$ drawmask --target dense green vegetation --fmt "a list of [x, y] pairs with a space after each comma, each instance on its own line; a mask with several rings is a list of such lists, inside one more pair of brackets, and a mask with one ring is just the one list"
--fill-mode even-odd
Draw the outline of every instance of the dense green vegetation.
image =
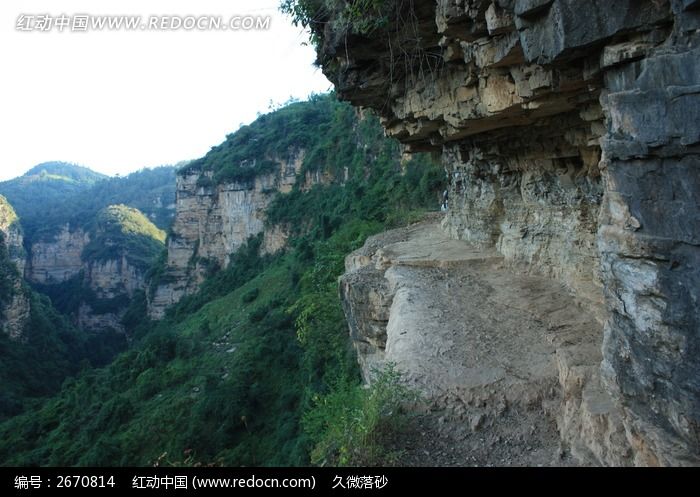
[[392, 465], [398, 463], [402, 454], [398, 451], [389, 449], [396, 444], [395, 436], [400, 434], [410, 417], [405, 406], [419, 400], [417, 394], [402, 383], [400, 374], [392, 363], [382, 371], [378, 371], [370, 388], [359, 388], [355, 382], [337, 383], [328, 394], [315, 396], [313, 407], [306, 412], [302, 420], [305, 430], [311, 437], [313, 445], [311, 460], [313, 464], [325, 466], [361, 466]]
[[[333, 102], [322, 96], [316, 96], [311, 99], [312, 106], [305, 102], [296, 102], [271, 113], [262, 116], [249, 125], [242, 126], [238, 131], [229, 135], [223, 143], [212, 148], [203, 158], [195, 160], [184, 166], [183, 171], [196, 172], [207, 172], [211, 174], [213, 183], [219, 184], [224, 182], [252, 180], [257, 175], [272, 172], [276, 167], [275, 159], [286, 159], [300, 150], [305, 149], [318, 142], [317, 133], [322, 132], [330, 127], [333, 116]], [[205, 176], [199, 181], [203, 186], [207, 186]]]
[[55, 161], [40, 164], [32, 168], [23, 175], [22, 178], [24, 184], [35, 182], [45, 183], [49, 183], [53, 180], [76, 185], [83, 188], [92, 185], [108, 177], [85, 167], [70, 163]]
[[[169, 226], [173, 215], [175, 180], [173, 167], [141, 171], [124, 178], [110, 178], [86, 168], [66, 163], [52, 162], [38, 165], [21, 177], [0, 183], [0, 191], [6, 194], [16, 206], [19, 218], [4, 196], [0, 195], [0, 225], [7, 227], [21, 222], [27, 244], [34, 238], [50, 235], [66, 223], [83, 227], [94, 234], [86, 257], [105, 257], [114, 252], [125, 253], [131, 263], [145, 269], [163, 248], [164, 233], [134, 209], [119, 206], [105, 209], [114, 200], [143, 208], [164, 227]], [[122, 309], [130, 304], [126, 298], [100, 299], [84, 285], [80, 277], [60, 285], [46, 285], [36, 289], [51, 299], [38, 295], [21, 282], [21, 276], [12, 260], [25, 255], [21, 247], [7, 247], [0, 232], [0, 314], [16, 293], [21, 292], [30, 302], [30, 318], [20, 341], [12, 340], [0, 331], [0, 380], [3, 386], [0, 396], [0, 419], [17, 414], [38, 399], [58, 391], [64, 378], [79, 371], [82, 366], [103, 366], [126, 346], [124, 335], [106, 332], [100, 335], [85, 334], [74, 329], [65, 316], [76, 312], [81, 302], [87, 303], [98, 313]]]
[[[23, 283], [17, 267], [9, 253], [4, 232], [0, 230], [0, 324], [6, 318], [4, 311], [12, 304], [15, 297], [26, 299], [29, 305], [29, 316], [24, 329], [18, 330], [20, 337], [14, 340], [0, 330], [0, 416], [0, 420], [19, 413], [35, 399], [56, 392], [67, 375], [77, 372], [82, 360], [95, 357], [88, 354], [89, 347], [83, 336], [72, 328], [69, 323], [52, 308], [47, 298], [41, 297], [33, 292]], [[0, 214], [3, 226], [7, 227], [16, 222], [16, 216], [10, 205], [0, 195]]]
[[[388, 462], [381, 450], [381, 433], [390, 428], [385, 407], [394, 405], [403, 395], [395, 390], [391, 375], [375, 390], [363, 391], [337, 291], [337, 283], [346, 254], [362, 245], [368, 236], [388, 227], [402, 224], [437, 206], [441, 172], [428, 156], [401, 163], [397, 144], [386, 139], [375, 117], [359, 121], [353, 109], [326, 95], [282, 109], [260, 119], [232, 136], [189, 169], [211, 171], [216, 181], [240, 180], [241, 171], [263, 172], [259, 160], [305, 148], [304, 168], [332, 172], [335, 182], [278, 196], [269, 211], [269, 223], [285, 225], [291, 234], [287, 250], [274, 256], [259, 256], [260, 238], [253, 238], [233, 256], [227, 269], [213, 273], [197, 294], [184, 299], [159, 323], [144, 322], [145, 295], [135, 299], [124, 320], [133, 337], [133, 345], [105, 369], [89, 369], [65, 383], [59, 395], [0, 425], [0, 460], [1, 464], [121, 465], [217, 463], [231, 465], [295, 465], [326, 462], [340, 464]], [[357, 458], [366, 448], [371, 458]], [[351, 419], [356, 413], [365, 413], [358, 422]]]
[[95, 219], [97, 213], [109, 205], [124, 204], [140, 210], [161, 229], [168, 229], [174, 216], [175, 186], [175, 167], [163, 167], [142, 170], [123, 177], [110, 178], [82, 167], [64, 163], [47, 163], [35, 167], [21, 177], [0, 183], [0, 194], [5, 195], [15, 208], [21, 220], [28, 243], [53, 236], [65, 223], [79, 228]]
[[391, 12], [396, 8], [396, 2], [389, 0], [283, 0], [281, 4], [281, 11], [290, 16], [294, 25], [303, 27], [309, 31], [312, 44], [318, 49], [323, 42], [325, 23], [333, 22], [332, 31], [339, 34], [369, 35], [376, 30], [388, 24]]
[[31, 235], [35, 223], [45, 223], [45, 217], [54, 217], [56, 207], [64, 203], [67, 198], [84, 192], [106, 177], [89, 169], [72, 164], [61, 162], [47, 162], [36, 166], [20, 177], [8, 181], [0, 182], [0, 194], [4, 195], [12, 205], [21, 218], [24, 229]]
[[66, 377], [78, 372], [81, 367], [103, 364], [98, 360], [93, 362], [94, 357], [85, 336], [73, 328], [68, 321], [54, 310], [48, 299], [24, 287], [21, 291], [26, 294], [30, 301], [30, 317], [20, 341], [12, 340], [5, 334], [0, 332], [0, 381], [2, 385], [0, 392], [0, 419], [20, 413], [26, 408], [39, 402], [40, 398], [56, 392]]
[[95, 184], [90, 190], [70, 199], [64, 205], [70, 210], [74, 211], [74, 217], [68, 222], [74, 222], [91, 215], [110, 205], [123, 204], [141, 211], [159, 228], [168, 231], [174, 217], [175, 191], [175, 171], [184, 164], [174, 166], [165, 166], [137, 171], [126, 176], [109, 178]]
[[121, 204], [107, 207], [103, 209], [97, 214], [91, 231], [93, 235], [90, 242], [83, 251], [82, 258], [86, 261], [101, 261], [118, 260], [125, 256], [130, 264], [144, 271], [148, 270], [156, 257], [164, 250], [166, 233], [158, 228], [139, 210]]

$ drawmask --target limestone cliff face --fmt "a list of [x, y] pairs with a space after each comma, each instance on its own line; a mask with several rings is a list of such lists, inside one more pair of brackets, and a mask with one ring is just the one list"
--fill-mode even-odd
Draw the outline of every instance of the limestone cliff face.
[[[91, 261], [84, 266], [84, 282], [94, 293], [97, 299], [108, 300], [123, 298], [132, 299], [136, 291], [145, 289], [146, 285], [145, 271], [130, 264], [126, 256], [122, 254], [121, 258], [102, 261]], [[125, 331], [121, 322], [126, 308], [126, 304], [110, 312], [98, 312], [88, 303], [83, 302], [79, 307], [76, 319], [77, 325], [82, 329], [96, 331], [110, 329], [121, 332]]]
[[128, 304], [125, 299], [131, 299], [136, 291], [145, 289], [146, 285], [145, 270], [130, 264], [125, 254], [115, 254], [113, 258], [105, 260], [92, 260], [84, 258], [84, 252], [91, 239], [90, 234], [81, 228], [72, 228], [66, 224], [53, 238], [36, 242], [31, 246], [29, 262], [24, 274], [28, 281], [49, 287], [71, 281], [77, 281], [92, 292], [95, 298], [104, 301], [124, 299], [119, 306], [110, 306], [109, 310], [95, 309], [93, 304], [83, 300], [72, 316], [74, 322], [80, 329], [96, 332], [110, 329], [120, 332], [124, 332], [121, 320]]
[[[441, 150], [449, 182], [447, 213], [441, 225], [448, 234], [482, 250], [495, 250], [513, 271], [544, 275], [562, 283], [600, 323], [596, 337], [602, 352], [601, 367], [588, 375], [593, 383], [602, 381], [624, 423], [625, 443], [630, 445], [629, 461], [641, 465], [700, 464], [700, 317], [697, 302], [700, 297], [700, 207], [696, 194], [700, 185], [700, 3], [696, 0], [624, 0], [613, 2], [569, 0], [418, 0], [414, 2], [388, 2], [389, 23], [365, 36], [341, 29], [331, 13], [325, 20], [319, 59], [341, 98], [380, 112], [388, 134], [405, 143], [410, 150]], [[600, 464], [621, 464], [620, 452], [597, 452]], [[569, 419], [587, 420], [581, 403], [572, 403]], [[385, 317], [380, 305], [368, 318], [381, 323]], [[381, 349], [382, 338], [372, 338], [376, 345]]]
[[7, 292], [4, 301], [0, 303], [0, 331], [8, 335], [13, 339], [20, 340], [30, 315], [30, 303], [29, 298], [24, 289], [22, 277], [26, 262], [26, 256], [23, 245], [23, 238], [22, 231], [14, 211], [4, 198], [0, 196], [0, 251], [4, 252], [8, 267], [2, 267], [3, 273], [2, 277], [8, 279], [3, 284]]
[[112, 299], [121, 295], [125, 295], [132, 299], [135, 292], [144, 288], [144, 272], [129, 263], [125, 255], [118, 259], [112, 259], [104, 261], [94, 261], [86, 265], [86, 280], [91, 288], [96, 294], [98, 298], [105, 299]]
[[[277, 170], [271, 174], [259, 175], [250, 181], [226, 183], [214, 186], [203, 186], [212, 184], [210, 173], [180, 173], [177, 178], [176, 203], [176, 217], [168, 243], [168, 256], [165, 274], [160, 283], [149, 297], [149, 314], [154, 319], [162, 318], [167, 307], [177, 302], [184, 296], [195, 292], [204, 279], [208, 267], [227, 268], [231, 257], [250, 237], [263, 232], [265, 227], [265, 210], [278, 192], [286, 193], [290, 191], [297, 180], [297, 175], [301, 170], [304, 155], [303, 151], [294, 153], [291, 157], [274, 161], [278, 164]], [[275, 227], [264, 232], [262, 251], [270, 253], [279, 250], [286, 244], [286, 234], [282, 228]], [[310, 177], [308, 183], [312, 184], [315, 178]]]
[[90, 241], [89, 235], [82, 228], [73, 229], [68, 225], [64, 225], [52, 239], [39, 241], [31, 245], [29, 261], [25, 275], [28, 280], [35, 283], [46, 284], [62, 283], [78, 276], [84, 267], [81, 256], [84, 249]]

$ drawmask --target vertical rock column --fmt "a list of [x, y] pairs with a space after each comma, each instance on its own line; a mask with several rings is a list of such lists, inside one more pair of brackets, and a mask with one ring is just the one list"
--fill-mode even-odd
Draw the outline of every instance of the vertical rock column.
[[675, 16], [674, 31], [667, 41], [643, 59], [609, 69], [605, 76], [606, 90], [600, 99], [607, 119], [607, 134], [601, 141], [603, 156], [601, 163], [606, 185], [598, 235], [602, 274], [610, 315], [605, 328], [603, 373], [608, 386], [624, 408], [627, 436], [635, 450], [636, 463], [642, 465], [700, 465], [700, 261], [700, 34], [700, 3], [696, 0], [677, 0], [672, 3]]

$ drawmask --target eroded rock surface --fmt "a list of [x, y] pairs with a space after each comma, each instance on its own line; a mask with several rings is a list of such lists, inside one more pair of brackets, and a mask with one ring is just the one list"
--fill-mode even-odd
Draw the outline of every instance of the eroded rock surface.
[[[286, 158], [278, 160], [278, 170], [271, 174], [259, 175], [250, 181], [228, 183], [212, 186], [202, 186], [202, 178], [208, 178], [207, 184], [211, 185], [211, 173], [193, 172], [183, 172], [177, 176], [176, 205], [176, 217], [168, 243], [168, 255], [165, 275], [149, 299], [149, 314], [154, 319], [162, 318], [167, 308], [185, 296], [195, 292], [212, 266], [218, 268], [227, 268], [231, 257], [250, 237], [263, 232], [265, 227], [265, 210], [278, 192], [288, 193], [297, 180], [297, 175], [301, 170], [304, 155], [303, 151], [299, 151]], [[287, 235], [281, 227], [274, 227], [264, 232], [262, 252], [269, 253], [277, 251], [285, 246]], [[309, 176], [308, 183], [313, 184], [315, 179]]]
[[11, 267], [3, 267], [3, 278], [7, 279], [3, 296], [5, 301], [0, 302], [0, 330], [15, 340], [21, 339], [30, 315], [30, 300], [23, 286], [22, 276], [26, 263], [26, 255], [23, 245], [23, 234], [16, 213], [4, 197], [0, 196], [0, 251], [6, 252], [7, 264]]
[[[341, 278], [341, 295], [365, 377], [370, 381], [373, 368], [381, 369], [385, 363], [394, 363], [407, 381], [427, 399], [432, 411], [444, 412], [440, 428], [462, 434], [464, 438], [454, 441], [464, 459], [454, 464], [563, 464], [562, 457], [570, 453], [579, 464], [630, 464], [630, 456], [618, 407], [601, 387], [599, 374], [601, 326], [586, 303], [577, 302], [561, 284], [544, 277], [513, 272], [498, 252], [448, 238], [434, 220], [370, 238], [366, 246], [346, 258], [347, 273]], [[511, 448], [502, 455], [493, 448], [472, 446], [486, 436], [496, 446], [498, 437]], [[419, 457], [414, 463], [431, 463]]]
[[[696, 197], [700, 183], [700, 4], [694, 0], [626, 0], [610, 2], [595, 0], [421, 0], [387, 3], [388, 23], [365, 35], [343, 29], [331, 8], [321, 20], [319, 60], [343, 100], [378, 111], [388, 134], [406, 144], [409, 150], [441, 150], [448, 177], [449, 209], [442, 226], [450, 236], [503, 256], [504, 266], [558, 281], [589, 309], [591, 318], [602, 323], [592, 343], [601, 344], [604, 388], [595, 391], [613, 398], [600, 403], [598, 393], [583, 395], [569, 406], [574, 431], [592, 431], [595, 417], [586, 412], [588, 403], [613, 405], [622, 415], [625, 437], [610, 423], [610, 444], [619, 450], [591, 449], [602, 464], [624, 464], [627, 444], [631, 447], [631, 460], [637, 465], [695, 465], [700, 463], [700, 320], [697, 303], [700, 297], [700, 206]], [[367, 311], [368, 329], [387, 318], [379, 300], [375, 310]], [[373, 351], [382, 342], [380, 336], [366, 340]]]
[[89, 236], [83, 229], [71, 229], [70, 225], [61, 226], [60, 230], [52, 239], [38, 241], [32, 244], [29, 262], [26, 271], [26, 277], [29, 281], [42, 284], [49, 284], [62, 283], [76, 277], [83, 269], [82, 253], [90, 240]]

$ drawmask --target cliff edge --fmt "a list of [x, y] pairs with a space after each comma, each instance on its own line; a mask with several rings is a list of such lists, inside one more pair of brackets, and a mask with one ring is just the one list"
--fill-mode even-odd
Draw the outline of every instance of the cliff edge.
[[[449, 183], [442, 227], [449, 237], [502, 257], [502, 265], [515, 272], [550, 278], [586, 308], [601, 356], [599, 368], [606, 393], [620, 413], [625, 433], [618, 450], [630, 445], [629, 461], [638, 465], [697, 465], [700, 461], [700, 315], [697, 304], [700, 294], [700, 207], [695, 194], [700, 186], [700, 5], [697, 0], [660, 0], [603, 2], [596, 0], [417, 0], [413, 2], [378, 2], [358, 19], [348, 2], [331, 2], [332, 8], [317, 9], [317, 3], [298, 1], [297, 19], [311, 26], [324, 72], [335, 84], [340, 98], [379, 112], [387, 132], [415, 151], [441, 151]], [[620, 464], [625, 461], [599, 453], [601, 464]]]

